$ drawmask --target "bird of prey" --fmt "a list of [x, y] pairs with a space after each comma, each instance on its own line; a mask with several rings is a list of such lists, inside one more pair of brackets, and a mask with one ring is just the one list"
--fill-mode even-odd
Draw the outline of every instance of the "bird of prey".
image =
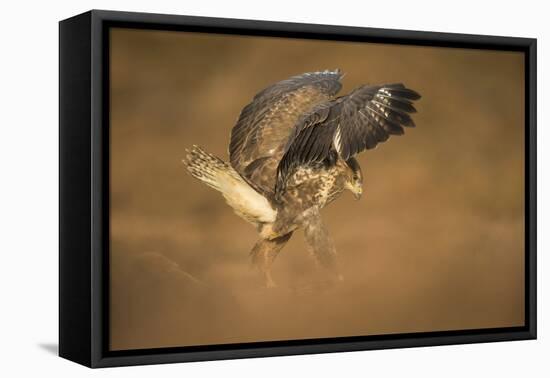
[[363, 85], [343, 96], [335, 97], [342, 85], [340, 81], [343, 75], [339, 69], [306, 73], [275, 83], [256, 94], [251, 102], [243, 108], [237, 121], [231, 131], [228, 163], [196, 146], [187, 151], [186, 168], [192, 176], [220, 192], [236, 213], [256, 227], [260, 237], [251, 250], [252, 263], [259, 269], [268, 287], [276, 286], [269, 270], [277, 255], [298, 228], [303, 228], [307, 244], [319, 263], [336, 279], [342, 278], [338, 271], [335, 247], [320, 216], [320, 210], [333, 201], [346, 189], [352, 192], [356, 199], [361, 198], [363, 177], [361, 169], [354, 156], [387, 140], [390, 136], [404, 134], [404, 127], [415, 127], [410, 114], [416, 112], [412, 102], [420, 98], [419, 94], [401, 84]]

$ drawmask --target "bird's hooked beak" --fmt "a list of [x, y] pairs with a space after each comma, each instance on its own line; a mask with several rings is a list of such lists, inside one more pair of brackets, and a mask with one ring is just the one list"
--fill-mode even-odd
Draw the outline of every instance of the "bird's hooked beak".
[[359, 187], [355, 187], [354, 190], [352, 190], [353, 195], [355, 199], [355, 200], [359, 200], [361, 198], [362, 194], [362, 187], [358, 186]]
[[361, 198], [362, 194], [362, 187], [361, 183], [357, 182], [354, 183], [348, 182], [346, 184], [346, 189], [348, 189], [353, 195], [355, 199], [355, 200], [359, 200]]

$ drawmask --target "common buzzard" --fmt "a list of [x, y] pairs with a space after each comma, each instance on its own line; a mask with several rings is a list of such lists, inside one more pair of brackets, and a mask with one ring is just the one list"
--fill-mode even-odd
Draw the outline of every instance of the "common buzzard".
[[306, 241], [319, 263], [337, 278], [341, 279], [336, 262], [336, 250], [321, 219], [320, 210], [335, 199], [347, 188], [358, 200], [362, 193], [362, 172], [355, 155], [388, 139], [390, 135], [404, 134], [403, 126], [415, 127], [410, 114], [415, 112], [412, 102], [420, 98], [419, 94], [401, 84], [364, 85], [341, 97], [334, 97], [341, 88], [340, 80], [343, 76], [340, 70], [305, 73], [276, 83], [259, 92], [241, 112], [238, 120], [231, 132], [228, 163], [196, 146], [189, 151], [185, 163], [190, 174], [220, 192], [236, 213], [256, 227], [260, 237], [251, 251], [252, 262], [260, 270], [268, 287], [275, 286], [270, 271], [273, 261], [296, 229], [303, 227]]

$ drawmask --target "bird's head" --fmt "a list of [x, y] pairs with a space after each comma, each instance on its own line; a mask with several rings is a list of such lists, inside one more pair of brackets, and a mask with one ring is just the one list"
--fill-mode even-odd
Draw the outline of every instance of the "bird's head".
[[352, 157], [346, 161], [349, 168], [350, 168], [348, 172], [348, 177], [345, 184], [345, 188], [351, 191], [357, 201], [361, 198], [363, 188], [362, 190], [363, 178], [361, 168], [359, 164], [356, 159]]

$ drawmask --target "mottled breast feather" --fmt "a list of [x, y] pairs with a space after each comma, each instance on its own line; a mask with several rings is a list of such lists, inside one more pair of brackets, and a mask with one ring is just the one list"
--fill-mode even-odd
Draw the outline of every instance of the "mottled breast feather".
[[248, 105], [243, 108], [236, 124], [232, 129], [229, 148], [230, 162], [234, 169], [241, 174], [254, 188], [271, 199], [275, 187], [277, 167], [285, 149], [289, 135], [303, 114], [310, 112], [315, 106], [331, 99], [341, 88], [340, 79], [342, 75], [339, 70], [331, 71], [313, 72], [295, 76], [277, 83], [259, 92]]
[[376, 86], [362, 86], [356, 89], [349, 94], [318, 105], [308, 114], [304, 115], [289, 136], [284, 153], [277, 170], [276, 197], [280, 196], [285, 189], [287, 179], [299, 167], [322, 163], [333, 165], [338, 158], [346, 161], [355, 155], [367, 149], [373, 148], [378, 144], [387, 140], [390, 135], [399, 135], [404, 133], [403, 127], [412, 127], [416, 126], [409, 113], [417, 112], [411, 102], [420, 98], [419, 94], [401, 84], [388, 84]]

